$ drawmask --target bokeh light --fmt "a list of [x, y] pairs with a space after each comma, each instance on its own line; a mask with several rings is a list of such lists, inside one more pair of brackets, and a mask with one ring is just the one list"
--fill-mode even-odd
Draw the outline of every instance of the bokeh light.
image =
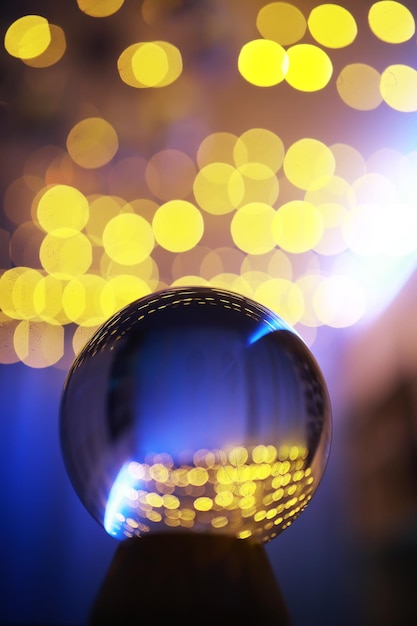
[[285, 150], [284, 144], [281, 138], [272, 131], [265, 128], [251, 128], [240, 135], [235, 142], [233, 152], [234, 162], [238, 167], [250, 163], [260, 163], [270, 168], [273, 172], [277, 173], [282, 166]]
[[238, 59], [238, 67], [241, 74], [248, 82], [261, 87], [269, 87], [278, 84], [284, 80], [288, 70], [288, 58], [287, 54], [282, 46], [273, 40], [261, 39], [256, 39], [245, 44], [240, 51]]
[[310, 32], [316, 41], [322, 45], [329, 48], [342, 48], [353, 43], [357, 34], [357, 26], [354, 18], [348, 10], [337, 4], [332, 4], [328, 3], [319, 5], [312, 9], [308, 18], [308, 27]]
[[233, 218], [231, 225], [231, 231], [233, 239], [236, 245], [245, 252], [252, 254], [263, 254], [273, 249], [275, 245], [272, 229], [272, 224], [275, 214], [274, 209], [269, 205], [265, 203], [253, 201], [239, 208]]
[[[283, 313], [315, 342], [321, 328], [352, 326], [373, 313], [384, 289], [376, 279], [387, 266], [399, 286], [415, 265], [416, 153], [411, 141], [410, 120], [417, 110], [417, 71], [415, 61], [415, 16], [411, 4], [391, 1], [370, 2], [361, 10], [346, 3], [321, 3], [309, 8], [301, 2], [265, 2], [242, 9], [249, 28], [225, 37], [228, 15], [226, 7], [219, 22], [187, 22], [188, 10], [149, 0], [134, 8], [120, 0], [79, 0], [74, 10], [80, 25], [80, 42], [92, 28], [106, 50], [97, 73], [93, 50], [82, 68], [75, 53], [74, 32], [65, 13], [57, 25], [53, 13], [18, 15], [17, 9], [4, 30], [4, 47], [10, 75], [10, 106], [5, 96], [1, 112], [12, 117], [6, 125], [2, 222], [0, 228], [0, 363], [22, 361], [30, 367], [63, 367], [59, 348], [53, 356], [26, 356], [44, 348], [49, 326], [59, 327], [75, 341], [65, 340], [64, 351], [79, 349], [84, 335], [132, 299], [172, 285], [213, 284], [253, 297], [258, 296]], [[343, 314], [330, 303], [327, 315], [324, 309], [339, 284], [352, 292], [352, 307]], [[27, 343], [25, 333], [35, 331], [44, 328], [35, 341]], [[13, 132], [25, 138], [21, 147], [6, 133]]]
[[11, 24], [7, 30], [4, 39], [4, 45], [7, 52], [11, 55], [23, 60], [37, 57], [46, 51], [51, 41], [51, 34], [48, 20], [40, 15], [27, 15], [20, 18]]
[[338, 92], [341, 98], [346, 104], [354, 109], [365, 111], [371, 110], [377, 108], [383, 100], [380, 89], [381, 81], [381, 77], [378, 71], [372, 66], [362, 63], [353, 63], [345, 66], [341, 71], [336, 82]]
[[192, 203], [182, 200], [173, 200], [163, 204], [157, 209], [152, 222], [152, 227], [156, 241], [163, 247], [172, 252], [184, 252], [194, 247], [200, 240], [203, 234], [204, 228], [204, 223], [203, 218], [200, 212]]
[[114, 156], [118, 148], [118, 137], [112, 126], [106, 120], [99, 118], [88, 118], [77, 123], [71, 130], [68, 135], [66, 144], [68, 152], [74, 162], [78, 165], [87, 169], [101, 167], [110, 161]]
[[412, 112], [417, 111], [417, 70], [409, 66], [401, 64], [388, 66], [381, 75], [381, 85], [380, 83], [381, 94], [384, 100], [388, 105], [397, 110], [403, 112]]
[[27, 66], [38, 68], [44, 68], [52, 66], [62, 58], [66, 50], [66, 39], [64, 30], [60, 26], [49, 23], [50, 38], [50, 42], [46, 49], [34, 57], [26, 58], [22, 58], [22, 60]]
[[52, 233], [57, 237], [67, 237], [81, 231], [88, 221], [89, 213], [88, 201], [80, 191], [73, 187], [65, 185], [54, 185], [46, 190], [39, 199], [37, 206], [37, 218], [41, 227], [48, 233]]
[[323, 143], [313, 138], [303, 138], [294, 143], [288, 148], [284, 158], [283, 166], [285, 174], [290, 182], [301, 189], [307, 190], [312, 187], [320, 182], [322, 184], [333, 175], [335, 168], [335, 161], [334, 156], [330, 149]]
[[300, 200], [297, 200], [288, 202], [281, 206], [274, 216], [271, 225], [272, 235], [275, 241], [281, 248], [290, 252], [297, 253], [305, 252], [314, 248], [319, 241], [323, 233], [323, 222], [322, 217], [317, 207], [309, 202]]
[[127, 84], [136, 88], [164, 87], [175, 81], [180, 75], [182, 71], [182, 59], [180, 51], [171, 43], [164, 41], [155, 41], [153, 42], [140, 42], [132, 45], [125, 49], [119, 57], [117, 64], [121, 79]]
[[77, 0], [77, 4], [80, 10], [92, 17], [100, 18], [109, 16], [113, 14], [119, 10], [123, 4], [125, 0], [106, 0], [102, 1], [92, 0]]
[[193, 187], [194, 195], [200, 207], [209, 213], [219, 215], [229, 213], [239, 205], [243, 199], [245, 191], [245, 184], [242, 175], [238, 169], [227, 163], [219, 162], [215, 162], [206, 165], [200, 169], [195, 178]]
[[298, 7], [290, 3], [284, 2], [271, 2], [262, 7], [257, 14], [256, 25], [260, 33], [265, 39], [269, 39], [277, 42], [282, 46], [287, 46], [295, 43], [302, 39], [307, 29], [307, 22], [303, 13]]
[[389, 0], [382, 0], [371, 5], [368, 16], [369, 25], [375, 36], [385, 42], [392, 44], [398, 44], [403, 43], [412, 38], [415, 32], [415, 21], [413, 15], [409, 9], [400, 2]]
[[90, 266], [92, 261], [92, 253], [91, 244], [87, 237], [82, 233], [78, 233], [67, 237], [59, 237], [53, 234], [47, 234], [43, 240], [39, 252], [40, 259], [44, 269], [50, 274], [58, 278], [69, 279], [82, 274], [86, 272]]
[[332, 76], [333, 70], [333, 65], [331, 59], [324, 50], [315, 45], [314, 44], [296, 44], [292, 46], [287, 50], [288, 60], [288, 69], [285, 75], [285, 79], [292, 88], [305, 92], [312, 92], [320, 90], [327, 86]]
[[103, 233], [103, 248], [111, 259], [122, 265], [134, 265], [143, 261], [149, 256], [153, 249], [154, 245], [154, 238], [151, 225], [142, 217], [134, 213], [124, 213], [114, 217], [106, 223]]

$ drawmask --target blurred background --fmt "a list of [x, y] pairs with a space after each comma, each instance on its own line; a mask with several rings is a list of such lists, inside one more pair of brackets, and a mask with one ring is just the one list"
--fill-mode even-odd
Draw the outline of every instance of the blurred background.
[[417, 623], [414, 595], [417, 578], [417, 332], [414, 318], [417, 296], [417, 72], [416, 8], [413, 2], [342, 0], [335, 5], [301, 0], [268, 3], [263, 0], [13, 0], [0, 8], [2, 47], [0, 55], [0, 302], [1, 494], [0, 624], [84, 626], [93, 600], [118, 544], [82, 508], [65, 472], [58, 439], [59, 404], [66, 373], [83, 344], [108, 317], [132, 300], [172, 285], [212, 285], [241, 293], [276, 311], [302, 335], [324, 372], [333, 405], [334, 435], [327, 471], [313, 500], [293, 526], [265, 546], [295, 625], [324, 624], [379, 626], [409, 625]]

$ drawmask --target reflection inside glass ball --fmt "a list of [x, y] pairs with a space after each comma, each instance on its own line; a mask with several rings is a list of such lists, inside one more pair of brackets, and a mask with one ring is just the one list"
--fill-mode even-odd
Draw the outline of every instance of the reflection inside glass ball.
[[257, 303], [236, 293], [208, 287], [166, 289], [131, 303], [107, 321], [88, 342], [70, 367], [61, 401], [60, 432], [63, 455], [71, 481], [84, 506], [109, 534], [119, 539], [157, 532], [187, 531], [225, 534], [258, 542], [269, 541], [292, 523], [306, 506], [320, 483], [329, 454], [331, 435], [331, 409], [325, 381], [313, 356], [298, 334], [276, 314]]

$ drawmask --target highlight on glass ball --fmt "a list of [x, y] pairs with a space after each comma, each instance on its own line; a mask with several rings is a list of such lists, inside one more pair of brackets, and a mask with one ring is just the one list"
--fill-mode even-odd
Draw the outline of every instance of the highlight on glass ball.
[[229, 291], [209, 287], [168, 288], [130, 303], [101, 326], [78, 354], [68, 373], [61, 398], [60, 433], [63, 456], [71, 483], [85, 507], [110, 535], [119, 540], [161, 532], [217, 533], [261, 543], [271, 540], [291, 524], [307, 506], [317, 488], [326, 467], [331, 442], [332, 418], [327, 386], [315, 358], [297, 332], [272, 311], [250, 299]]

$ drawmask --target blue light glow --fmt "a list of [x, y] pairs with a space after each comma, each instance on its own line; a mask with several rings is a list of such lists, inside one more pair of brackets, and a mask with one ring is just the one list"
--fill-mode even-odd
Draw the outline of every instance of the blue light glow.
[[349, 255], [345, 260], [344, 264], [340, 263], [339, 267], [343, 268], [347, 275], [351, 276], [366, 289], [367, 299], [367, 310], [362, 322], [369, 323], [375, 320], [395, 299], [412, 275], [416, 267], [416, 253], [394, 257], [387, 254], [382, 254], [377, 257], [356, 257]]
[[[289, 328], [283, 321], [276, 318], [271, 318], [267, 320], [268, 321], [263, 320], [256, 329], [249, 337], [248, 342], [249, 347], [268, 334], [277, 330], [289, 330]], [[296, 334], [293, 328], [290, 331]]]
[[106, 506], [103, 525], [108, 534], [117, 538], [121, 527], [121, 517], [123, 520], [123, 504], [128, 492], [137, 481], [133, 476], [129, 470], [130, 462], [126, 462], [122, 467], [118, 474], [110, 491], [107, 504]]

